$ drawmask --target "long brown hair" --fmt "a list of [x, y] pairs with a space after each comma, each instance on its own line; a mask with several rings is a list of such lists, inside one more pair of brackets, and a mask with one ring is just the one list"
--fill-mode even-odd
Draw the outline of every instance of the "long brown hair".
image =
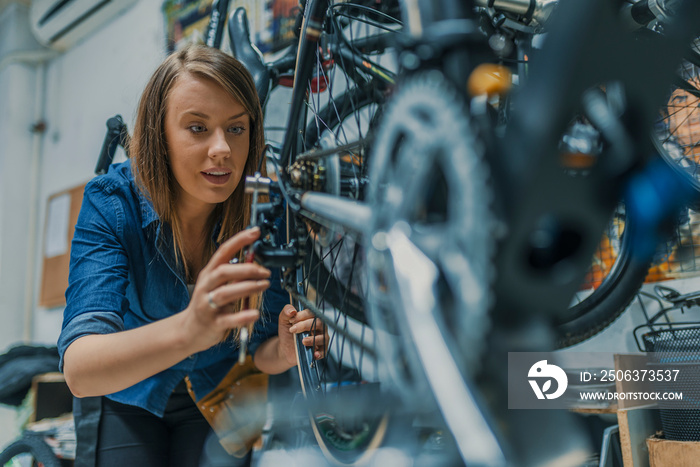
[[[140, 190], [152, 203], [162, 222], [168, 224], [172, 230], [176, 259], [182, 261], [186, 277], [191, 273], [183, 250], [182, 224], [175, 208], [178, 194], [177, 183], [170, 166], [165, 131], [165, 120], [169, 96], [179, 76], [188, 73], [212, 80], [221, 86], [231, 97], [242, 105], [250, 117], [250, 141], [248, 157], [241, 180], [231, 196], [225, 201], [217, 205], [208, 221], [206, 231], [213, 232], [217, 222], [221, 219], [221, 227], [216, 243], [221, 242], [247, 227], [250, 223], [251, 197], [244, 195], [245, 176], [254, 174], [259, 165], [264, 174], [265, 164], [259, 164], [264, 150], [264, 137], [262, 111], [253, 79], [248, 71], [239, 61], [217, 49], [199, 45], [190, 45], [172, 54], [157, 68], [145, 88], [139, 103], [134, 131], [130, 144], [130, 152], [135, 181]], [[206, 241], [204, 263], [208, 261], [217, 247], [210, 234], [205, 236]], [[251, 300], [251, 307], [259, 307], [260, 296]], [[234, 304], [235, 311], [240, 310], [241, 303]]]

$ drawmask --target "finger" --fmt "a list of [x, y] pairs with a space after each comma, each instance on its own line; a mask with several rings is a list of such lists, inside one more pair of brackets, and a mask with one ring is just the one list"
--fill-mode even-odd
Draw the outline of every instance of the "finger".
[[329, 341], [329, 337], [328, 333], [320, 333], [318, 334], [308, 334], [301, 340], [308, 342], [310, 345], [314, 345], [316, 347], [326, 347]]
[[328, 343], [328, 334], [325, 334], [324, 338], [322, 339], [317, 339], [317, 345], [319, 340], [320, 340], [320, 344], [315, 346], [315, 359], [319, 359], [323, 358], [327, 355]]
[[254, 323], [259, 317], [261, 313], [257, 310], [243, 310], [237, 313], [221, 313], [216, 319], [216, 323], [220, 328], [229, 329], [239, 328]]
[[303, 309], [305, 310], [298, 311], [294, 319], [290, 320], [290, 322], [295, 323], [305, 320], [310, 319], [312, 319], [316, 317], [309, 309]]
[[307, 331], [300, 333], [302, 334], [306, 337], [308, 337], [315, 338], [317, 342], [321, 341], [321, 339], [325, 337], [327, 339], [328, 334], [322, 331], [323, 330], [318, 331], [312, 330], [311, 331]]
[[294, 306], [290, 304], [286, 304], [288, 305], [285, 305], [282, 311], [284, 313], [288, 316], [290, 317], [294, 317], [298, 313]]
[[213, 268], [219, 265], [227, 263], [233, 258], [246, 246], [255, 242], [260, 237], [260, 231], [259, 227], [255, 227], [240, 232], [221, 244], [212, 257], [205, 268]]
[[259, 280], [257, 281], [244, 281], [223, 285], [213, 290], [211, 293], [212, 298], [215, 304], [220, 307], [228, 305], [236, 301], [254, 294], [262, 292], [271, 286], [269, 280]]
[[319, 360], [326, 357], [327, 352], [324, 350], [326, 349], [319, 349], [314, 352], [314, 358], [315, 360]]
[[270, 270], [254, 263], [234, 264], [225, 263], [218, 266], [205, 275], [199, 276], [203, 278], [200, 285], [204, 290], [212, 290], [220, 286], [229, 282], [237, 282], [247, 280], [260, 280], [269, 278], [271, 274]]
[[315, 318], [310, 318], [305, 320], [297, 322], [289, 329], [291, 333], [295, 333], [315, 331], [321, 332], [325, 329], [322, 321]]
[[280, 327], [281, 326], [288, 329], [292, 324], [292, 322], [297, 314], [297, 310], [290, 304], [286, 304], [280, 313], [278, 319]]
[[212, 301], [220, 308], [240, 299], [265, 290], [269, 287], [270, 283], [268, 280], [260, 280], [256, 281], [244, 281], [223, 285], [213, 290], [209, 294]]
[[313, 346], [316, 350], [325, 349], [326, 344], [327, 340], [326, 340], [325, 336], [322, 335], [318, 336], [307, 336], [302, 339], [302, 344], [307, 347]]
[[329, 341], [329, 334], [326, 332], [321, 332], [317, 333], [306, 333], [302, 339], [302, 343], [308, 346], [313, 345], [316, 347], [322, 346], [325, 347]]

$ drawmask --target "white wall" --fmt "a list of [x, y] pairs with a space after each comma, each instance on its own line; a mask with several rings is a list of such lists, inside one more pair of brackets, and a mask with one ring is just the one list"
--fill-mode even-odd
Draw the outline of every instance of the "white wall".
[[[85, 40], [50, 62], [47, 72], [46, 116], [48, 124], [42, 154], [39, 197], [41, 203], [38, 215], [43, 229], [47, 198], [51, 195], [89, 180], [92, 176], [106, 128], [106, 119], [120, 113], [131, 129], [141, 91], [150, 75], [165, 56], [165, 32], [160, 0], [140, 0], [132, 7]], [[63, 309], [43, 309], [37, 306], [32, 327], [32, 340], [55, 344], [60, 328]], [[40, 258], [36, 258], [36, 291], [40, 280]]]
[[[27, 264], [28, 243], [26, 234], [28, 226], [30, 170], [31, 166], [32, 136], [30, 129], [33, 123], [34, 111], [35, 71], [34, 66], [20, 63], [12, 63], [4, 66], [0, 73], [0, 159], [0, 315], [3, 325], [0, 329], [0, 348], [6, 347], [9, 343], [21, 339], [23, 334], [24, 287]], [[27, 21], [26, 5], [12, 4], [0, 12], [0, 58], [5, 58], [14, 52], [37, 46], [27, 28], [21, 25]]]
[[[15, 63], [0, 70], [0, 353], [10, 346], [26, 341], [54, 345], [61, 327], [62, 309], [43, 309], [37, 306], [39, 285], [41, 278], [41, 258], [47, 198], [52, 194], [70, 188], [91, 178], [105, 131], [105, 121], [119, 112], [131, 128], [139, 95], [148, 77], [165, 56], [165, 35], [161, 0], [139, 0], [135, 5], [69, 50], [46, 62], [44, 75], [47, 85], [36, 87], [42, 73], [37, 64]], [[39, 49], [29, 27], [28, 8], [23, 2], [4, 2], [0, 14], [0, 61], [12, 52]], [[0, 447], [16, 436], [14, 411], [0, 406]], [[31, 153], [34, 147], [39, 149], [38, 189], [32, 190]], [[47, 123], [47, 132], [35, 139], [30, 129], [40, 119]], [[32, 220], [36, 220], [36, 237], [31, 236]], [[30, 287], [30, 293], [25, 295], [25, 287]], [[36, 100], [43, 92], [45, 99]]]
[[[31, 98], [34, 90], [35, 73], [32, 66], [12, 64], [0, 69], [0, 323], [0, 350], [21, 339], [23, 334], [23, 312], [25, 308], [24, 286], [28, 263], [27, 259], [28, 243], [25, 238], [28, 222], [28, 191], [29, 167], [32, 142], [30, 130], [32, 122], [34, 103]], [[20, 50], [26, 45], [33, 46], [33, 39], [21, 25], [26, 22], [26, 7], [14, 3], [0, 11], [0, 60], [15, 50]], [[15, 412], [0, 405], [0, 445], [4, 445], [14, 437], [16, 432]]]
[[[60, 329], [62, 309], [46, 309], [36, 306], [41, 275], [41, 264], [46, 203], [50, 195], [89, 180], [92, 176], [106, 128], [105, 121], [119, 112], [131, 128], [140, 92], [151, 73], [165, 56], [165, 32], [160, 0], [140, 0], [135, 5], [72, 48], [48, 61], [45, 66], [45, 86], [37, 91], [36, 79], [42, 75], [37, 65], [13, 64], [0, 71], [0, 122], [0, 280], [0, 314], [4, 322], [0, 332], [0, 350], [23, 340], [51, 344], [55, 344]], [[12, 3], [0, 13], [0, 57], [6, 56], [10, 51], [39, 48], [31, 35], [26, 5]], [[48, 129], [40, 140], [38, 186], [35, 196], [36, 202], [32, 203], [31, 155], [33, 144], [31, 126], [37, 119], [35, 113], [36, 95], [42, 91], [45, 97], [40, 105]], [[33, 291], [27, 307], [34, 312], [27, 319], [23, 315], [26, 304], [24, 288], [27, 284]], [[30, 225], [32, 219], [36, 219], [36, 235], [32, 242]], [[34, 262], [29, 277], [25, 277], [28, 262]]]

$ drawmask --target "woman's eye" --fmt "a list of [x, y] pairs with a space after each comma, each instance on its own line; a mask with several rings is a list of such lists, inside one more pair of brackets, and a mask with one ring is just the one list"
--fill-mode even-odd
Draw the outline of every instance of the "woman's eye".
[[245, 127], [241, 126], [235, 126], [229, 128], [229, 132], [237, 135], [242, 134], [244, 131], [245, 133]]
[[206, 129], [204, 126], [200, 125], [191, 125], [188, 127], [191, 132], [196, 133], [201, 133], [205, 131]]

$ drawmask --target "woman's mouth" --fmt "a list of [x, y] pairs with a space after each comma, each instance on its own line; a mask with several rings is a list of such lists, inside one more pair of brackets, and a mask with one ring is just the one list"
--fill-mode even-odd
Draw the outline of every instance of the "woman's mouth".
[[215, 168], [217, 169], [210, 169], [201, 172], [204, 178], [211, 183], [218, 185], [224, 184], [229, 180], [231, 175], [231, 170], [225, 169]]

